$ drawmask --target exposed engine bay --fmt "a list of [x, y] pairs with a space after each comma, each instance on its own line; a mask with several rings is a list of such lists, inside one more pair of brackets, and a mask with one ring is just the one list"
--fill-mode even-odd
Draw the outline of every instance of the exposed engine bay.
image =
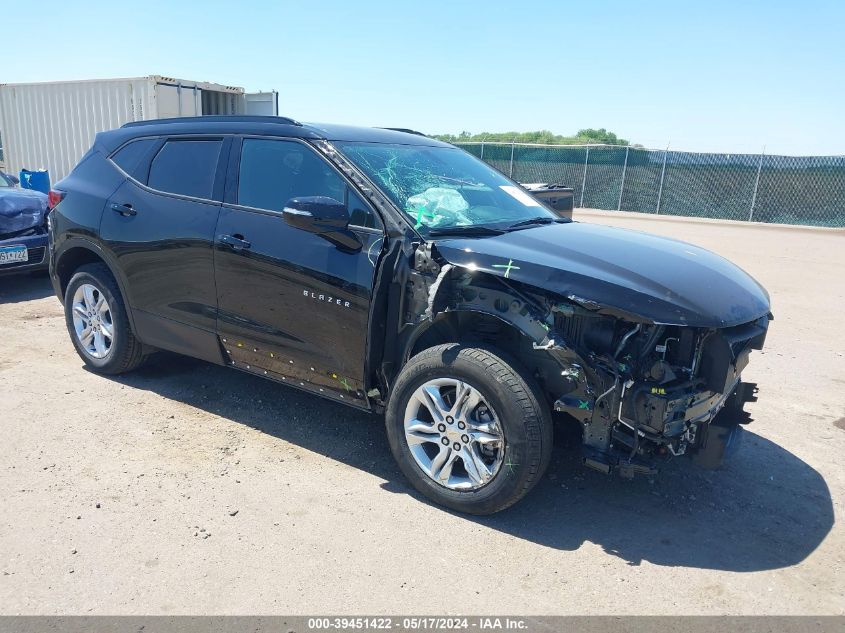
[[655, 458], [688, 454], [705, 467], [716, 467], [730, 450], [737, 434], [735, 416], [722, 427], [716, 423], [718, 413], [727, 405], [734, 411], [740, 410], [743, 402], [755, 400], [756, 385], [741, 382], [740, 376], [752, 349], [761, 349], [766, 335], [768, 316], [733, 328], [715, 329], [625, 323], [611, 317], [597, 317], [580, 310], [558, 305], [555, 309], [555, 329], [552, 336], [560, 336], [564, 344], [560, 350], [556, 340], [548, 352], [561, 363], [568, 384], [554, 405], [556, 411], [565, 412], [583, 424], [587, 464], [600, 470], [618, 469], [621, 474], [630, 476], [637, 472], [650, 473]]
[[474, 332], [471, 336], [515, 354], [546, 390], [551, 408], [581, 425], [585, 464], [606, 473], [615, 472], [625, 477], [655, 473], [660, 460], [686, 455], [705, 468], [717, 468], [739, 443], [742, 405], [756, 400], [756, 385], [740, 381], [741, 373], [748, 363], [751, 351], [763, 347], [771, 313], [728, 327], [698, 327], [651, 322], [575, 295], [558, 296], [502, 276], [488, 275], [468, 267], [435, 264], [436, 252], [424, 247], [417, 250], [417, 287], [426, 289], [425, 306], [411, 307], [408, 316], [418, 312], [436, 328], [458, 328]]

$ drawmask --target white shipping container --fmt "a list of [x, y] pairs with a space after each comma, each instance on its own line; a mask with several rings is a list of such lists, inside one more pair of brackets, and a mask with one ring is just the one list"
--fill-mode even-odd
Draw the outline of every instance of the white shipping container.
[[53, 183], [67, 175], [92, 144], [96, 133], [119, 127], [127, 122], [160, 118], [221, 114], [277, 114], [277, 96], [275, 92], [246, 94], [243, 88], [157, 76], [150, 77], [23, 84], [0, 84], [0, 130], [6, 172], [16, 174], [22, 169], [48, 169]]

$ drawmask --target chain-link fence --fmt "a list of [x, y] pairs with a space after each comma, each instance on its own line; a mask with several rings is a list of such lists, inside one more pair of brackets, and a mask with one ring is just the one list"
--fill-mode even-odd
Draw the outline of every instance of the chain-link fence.
[[833, 227], [845, 227], [845, 156], [821, 157], [800, 157], [768, 155], [698, 153], [598, 145], [536, 145], [497, 143], [461, 143], [461, 147], [518, 181], [528, 183], [540, 182], [562, 184], [575, 189], [575, 205], [580, 207], [685, 216]]

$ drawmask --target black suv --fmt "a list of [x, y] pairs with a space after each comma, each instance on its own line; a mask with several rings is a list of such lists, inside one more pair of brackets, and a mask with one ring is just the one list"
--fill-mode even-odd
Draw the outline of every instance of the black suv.
[[492, 513], [515, 503], [539, 480], [550, 458], [554, 418], [580, 425], [587, 466], [625, 476], [654, 472], [659, 462], [685, 453], [706, 466], [717, 466], [739, 438], [738, 411], [756, 390], [739, 379], [752, 349], [761, 349], [771, 317], [768, 294], [754, 279], [728, 261], [696, 246], [635, 232], [561, 219], [510, 179], [460, 149], [409, 131], [303, 124], [281, 117], [210, 117], [134, 122], [97, 136], [92, 148], [51, 194], [50, 269], [56, 293], [64, 304], [69, 335], [80, 356], [92, 370], [113, 375], [134, 369], [155, 349], [170, 350], [274, 380], [357, 408], [385, 414], [389, 447], [416, 489], [443, 505], [470, 513]]

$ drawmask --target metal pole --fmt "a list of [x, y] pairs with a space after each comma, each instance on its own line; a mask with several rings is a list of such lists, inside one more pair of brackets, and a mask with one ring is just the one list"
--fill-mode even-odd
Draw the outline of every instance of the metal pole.
[[760, 156], [755, 182], [752, 198], [748, 221], [751, 222], [753, 218], [754, 211], [761, 173], [762, 165], [765, 154], [765, 145], [763, 151]]
[[618, 200], [617, 211], [621, 211], [621, 205], [624, 189], [624, 184], [626, 175], [627, 167], [629, 152], [630, 147], [626, 147], [626, 152], [624, 161], [620, 187], [619, 197]]
[[514, 157], [515, 139], [512, 139], [512, 148], [510, 160], [510, 164], [509, 177], [513, 179], [513, 171]]
[[590, 148], [587, 147], [584, 166], [584, 171], [582, 181], [582, 188], [581, 192], [579, 208], [583, 208], [585, 187], [586, 182], [587, 168], [588, 161], [589, 157], [589, 152]]
[[480, 159], [483, 160], [484, 150], [484, 141], [482, 139], [481, 143], [481, 146]]
[[656, 214], [660, 214], [660, 206], [664, 181], [666, 167], [668, 154], [669, 145], [667, 142], [667, 146], [664, 152], [664, 156], [661, 173], [656, 207]]

